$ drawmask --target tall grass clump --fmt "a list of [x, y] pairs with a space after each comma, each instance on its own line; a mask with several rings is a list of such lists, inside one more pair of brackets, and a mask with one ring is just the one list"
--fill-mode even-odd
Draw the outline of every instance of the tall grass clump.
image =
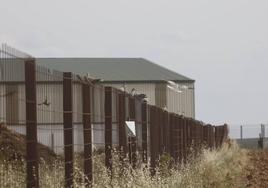
[[[170, 156], [166, 154], [160, 157], [159, 165], [154, 176], [151, 176], [150, 169], [147, 164], [138, 163], [136, 168], [132, 168], [127, 159], [121, 160], [118, 153], [114, 151], [113, 158], [113, 168], [112, 172], [107, 171], [104, 164], [104, 154], [94, 154], [94, 178], [93, 187], [149, 187], [173, 187], [192, 188], [196, 187], [200, 188], [229, 187], [244, 187], [243, 182], [242, 172], [248, 161], [246, 151], [240, 149], [236, 143], [232, 141], [229, 141], [220, 148], [214, 150], [204, 149], [197, 155], [189, 157], [187, 161], [177, 165], [174, 164]], [[52, 164], [49, 164], [44, 161], [40, 161], [40, 187], [64, 187], [64, 164], [61, 158], [59, 159]], [[13, 185], [9, 187], [20, 187], [24, 184], [25, 172], [25, 161], [15, 164], [2, 161], [0, 164], [0, 173], [1, 177], [0, 181], [1, 185]], [[85, 187], [82, 158], [77, 155], [75, 163], [74, 183], [75, 187]]]

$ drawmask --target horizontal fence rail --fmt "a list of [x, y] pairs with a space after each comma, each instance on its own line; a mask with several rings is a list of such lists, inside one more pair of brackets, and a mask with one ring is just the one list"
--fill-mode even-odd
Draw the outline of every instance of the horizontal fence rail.
[[[72, 187], [74, 183], [74, 160], [78, 157], [85, 176], [80, 181], [91, 187], [95, 181], [94, 177], [93, 156], [95, 152], [102, 152], [105, 156], [104, 163], [112, 178], [113, 170], [113, 151], [118, 150], [122, 164], [127, 160], [135, 169], [140, 161], [149, 165], [152, 175], [156, 172], [161, 155], [170, 155], [178, 164], [186, 161], [191, 152], [198, 154], [203, 147], [212, 149], [221, 147], [228, 137], [228, 125], [216, 126], [208, 124], [170, 112], [156, 106], [147, 104], [146, 100], [140, 97], [115, 88], [102, 85], [98, 79], [77, 75], [71, 72], [64, 73], [35, 64], [35, 59], [29, 56], [21, 58], [21, 54], [4, 45], [1, 50], [0, 57], [0, 123], [5, 125], [8, 129], [20, 136], [25, 135], [27, 146], [26, 160], [27, 164], [27, 175], [24, 182], [29, 187], [38, 187], [43, 171], [38, 169], [41, 158], [49, 158], [48, 156], [57, 156], [63, 159], [64, 176], [60, 179], [55, 180], [56, 187]], [[41, 144], [46, 153], [40, 151]]]

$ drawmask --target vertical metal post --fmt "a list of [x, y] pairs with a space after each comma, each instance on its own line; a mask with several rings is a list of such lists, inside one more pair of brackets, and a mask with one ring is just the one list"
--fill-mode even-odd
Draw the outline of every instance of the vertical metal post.
[[219, 127], [215, 126], [215, 148], [218, 148], [218, 128]]
[[226, 124], [224, 124], [224, 142], [227, 140], [228, 136], [228, 125]]
[[90, 85], [88, 84], [83, 83], [82, 88], [82, 93], [83, 117], [83, 126], [84, 146], [84, 164], [85, 182], [88, 184], [86, 185], [91, 185], [93, 179], [92, 172], [92, 143], [91, 124], [91, 100]]
[[199, 130], [201, 135], [200, 136], [200, 150], [201, 152], [201, 148], [203, 144], [203, 138], [204, 140], [203, 135], [204, 137], [203, 132], [203, 128], [204, 128], [202, 124], [199, 123], [200, 129], [201, 130]]
[[183, 117], [183, 150], [184, 156], [183, 154], [184, 162], [187, 158], [187, 137], [186, 122], [186, 118]]
[[118, 120], [119, 122], [119, 147], [121, 154], [121, 159], [124, 159], [126, 157], [127, 149], [127, 143], [126, 126], [125, 128], [126, 120], [126, 111], [125, 113], [126, 108], [125, 97], [125, 93], [119, 93], [119, 110], [118, 108], [119, 114]]
[[156, 125], [157, 135], [158, 145], [157, 156], [162, 154], [163, 146], [162, 127], [161, 129], [162, 125], [162, 109], [157, 107], [156, 110], [157, 115], [156, 116]]
[[112, 88], [110, 87], [105, 87], [105, 164], [108, 171], [112, 174]]
[[172, 149], [171, 156], [174, 158], [175, 162], [178, 162], [178, 159], [181, 159], [182, 155], [182, 133], [180, 125], [180, 119], [178, 115], [176, 114], [172, 114], [171, 119], [171, 138], [171, 142], [172, 146], [171, 151]]
[[188, 122], [188, 118], [185, 118], [184, 125], [185, 123], [185, 146], [186, 158], [185, 158], [186, 160], [189, 153], [189, 129]]
[[203, 142], [202, 140], [203, 143], [206, 147], [209, 146], [209, 141], [210, 137], [209, 132], [209, 125], [204, 125], [203, 130]]
[[132, 161], [132, 146], [131, 148], [132, 144], [131, 146], [132, 142], [131, 144], [131, 138], [133, 137], [129, 136], [128, 139], [128, 149], [129, 147], [128, 152], [129, 162], [131, 165]]
[[181, 146], [180, 148], [181, 143], [181, 139], [180, 135], [181, 137], [180, 132], [181, 134], [180, 127], [179, 128], [180, 124], [179, 116], [176, 113], [175, 118], [175, 127], [173, 131], [174, 131], [175, 135], [175, 149], [176, 147], [175, 152], [175, 158], [176, 160], [174, 161], [179, 162], [181, 158]]
[[174, 129], [174, 115], [170, 113], [169, 116], [169, 122], [170, 126], [169, 124], [170, 130], [170, 138], [169, 136], [170, 140], [170, 153], [172, 158], [175, 159], [175, 148], [174, 144], [175, 146], [174, 139], [174, 134], [175, 136]]
[[201, 130], [199, 122], [196, 121], [196, 128], [197, 142], [197, 150], [199, 153], [200, 147], [201, 143], [200, 145], [201, 139]]
[[135, 136], [131, 136], [128, 138], [129, 142], [128, 140], [129, 146], [129, 161], [133, 168], [137, 167], [136, 166], [137, 160], [137, 154], [136, 156], [137, 148], [137, 140]]
[[167, 111], [164, 111], [163, 114], [163, 138], [164, 152], [169, 153], [170, 153], [170, 145], [169, 138], [170, 140], [170, 136], [169, 132], [170, 134], [169, 120], [169, 116]]
[[216, 133], [216, 129], [215, 126], [212, 126], [212, 144], [213, 150], [215, 148], [216, 144], [216, 139], [215, 141], [216, 135], [215, 137]]
[[183, 158], [184, 153], [183, 152], [183, 120], [181, 116], [177, 116], [177, 122], [178, 140], [177, 139], [178, 148], [179, 162], [181, 162]]
[[[131, 96], [129, 98], [129, 120], [131, 121], [135, 121], [135, 126], [136, 134], [137, 136], [137, 131], [136, 116], [136, 98]], [[132, 165], [133, 165], [133, 158], [135, 155], [135, 154], [132, 147], [133, 147], [133, 143], [132, 142], [133, 140], [130, 136], [129, 139], [129, 160]]]
[[150, 106], [150, 156], [151, 154], [150, 167], [152, 177], [154, 174], [155, 176], [156, 171], [156, 167], [157, 157], [157, 152], [158, 144], [156, 126], [156, 111], [154, 106]]
[[52, 151], [56, 152], [55, 151], [55, 145], [54, 142], [55, 144], [54, 137], [54, 133], [51, 133], [51, 147]]
[[191, 131], [192, 145], [194, 154], [196, 154], [197, 150], [197, 131], [196, 128], [197, 130], [196, 125], [197, 127], [195, 120], [191, 120]]
[[159, 156], [161, 151], [161, 142], [162, 140], [160, 130], [160, 110], [162, 110], [157, 107], [155, 107], [155, 131], [156, 131], [155, 138], [155, 142], [153, 143], [157, 143], [156, 154], [157, 160]]
[[207, 144], [206, 144], [209, 149], [211, 149], [212, 141], [211, 125], [209, 124], [205, 127], [207, 127]]
[[264, 131], [264, 138], [266, 138], [266, 125], [264, 123], [263, 127]]
[[142, 159], [144, 163], [147, 163], [147, 105], [146, 101], [143, 101], [142, 106], [142, 110], [141, 108], [142, 114]]
[[240, 138], [242, 141], [243, 137], [243, 125], [241, 125], [240, 128]]
[[63, 118], [64, 124], [64, 145], [65, 165], [65, 187], [68, 188], [73, 187], [73, 106], [72, 85], [72, 73], [70, 72], [64, 72], [63, 77], [64, 75], [63, 84], [63, 106], [64, 114]]
[[209, 145], [210, 149], [213, 149], [214, 147], [214, 128], [211, 124], [209, 127], [210, 140], [210, 144]]
[[265, 138], [265, 125], [263, 124], [261, 124], [261, 137], [264, 138]]
[[129, 99], [129, 120], [131, 121], [135, 121], [135, 115], [136, 117], [135, 112], [135, 98], [130, 96]]
[[191, 146], [191, 142], [190, 127], [190, 122], [189, 124], [190, 120], [188, 119], [186, 119], [186, 133], [187, 137], [186, 135], [187, 139], [187, 154], [189, 154], [189, 150]]
[[224, 141], [224, 126], [220, 126], [220, 145], [221, 147]]
[[266, 130], [266, 125], [264, 123], [263, 125], [263, 138], [266, 138], [266, 133], [265, 128]]
[[37, 124], [36, 93], [36, 66], [35, 61], [34, 59], [30, 59], [25, 61], [25, 84], [26, 106], [26, 141], [27, 145], [26, 145], [27, 175], [27, 187], [30, 188], [35, 187], [39, 187], [39, 182], [38, 163], [37, 142]]
[[219, 148], [221, 143], [221, 127], [220, 126], [216, 126], [215, 129], [216, 144], [216, 148]]

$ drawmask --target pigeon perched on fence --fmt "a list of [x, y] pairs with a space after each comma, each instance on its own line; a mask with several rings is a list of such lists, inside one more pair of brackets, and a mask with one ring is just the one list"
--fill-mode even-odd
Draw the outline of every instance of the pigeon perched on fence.
[[47, 99], [47, 97], [43, 102], [38, 104], [38, 105], [42, 105], [49, 106], [50, 104]]

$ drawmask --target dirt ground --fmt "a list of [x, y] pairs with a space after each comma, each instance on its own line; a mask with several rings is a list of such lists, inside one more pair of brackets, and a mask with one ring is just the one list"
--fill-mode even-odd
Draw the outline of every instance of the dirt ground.
[[247, 187], [257, 188], [268, 188], [268, 150], [251, 150], [253, 151], [249, 151], [250, 164], [247, 166], [245, 171], [246, 175], [247, 183]]
[[[10, 161], [17, 159], [18, 160], [25, 159], [26, 155], [26, 137], [23, 135], [16, 133], [15, 132], [8, 129], [5, 125], [0, 123], [0, 160], [4, 159]], [[56, 157], [56, 154], [46, 146], [43, 145], [38, 143], [37, 146], [39, 157], [43, 159], [47, 162], [53, 161]]]

